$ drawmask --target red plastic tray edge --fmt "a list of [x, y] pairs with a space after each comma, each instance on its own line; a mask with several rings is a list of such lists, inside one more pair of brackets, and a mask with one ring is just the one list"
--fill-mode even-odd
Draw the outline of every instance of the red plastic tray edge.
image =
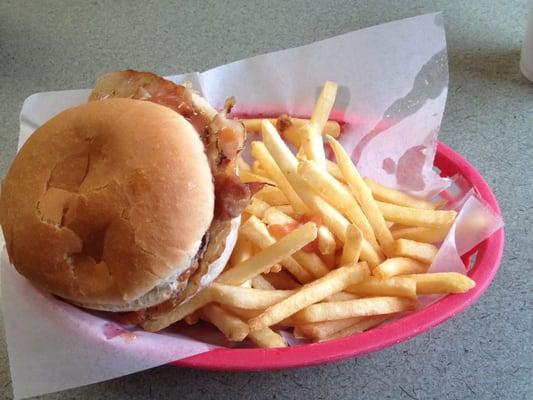
[[[477, 246], [477, 256], [475, 264], [469, 272], [469, 276], [476, 282], [476, 287], [464, 294], [448, 295], [430, 306], [391, 323], [350, 337], [319, 343], [276, 349], [263, 349], [255, 348], [239, 349], [221, 348], [170, 363], [176, 366], [210, 370], [239, 371], [263, 371], [302, 367], [332, 362], [377, 351], [410, 339], [444, 322], [473, 304], [489, 286], [499, 267], [504, 247], [504, 228], [497, 231]], [[459, 173], [471, 183], [480, 196], [492, 209], [496, 215], [501, 216], [500, 208], [492, 191], [484, 179], [472, 165], [447, 145], [439, 141], [434, 164], [440, 168], [443, 174], [448, 176]]]

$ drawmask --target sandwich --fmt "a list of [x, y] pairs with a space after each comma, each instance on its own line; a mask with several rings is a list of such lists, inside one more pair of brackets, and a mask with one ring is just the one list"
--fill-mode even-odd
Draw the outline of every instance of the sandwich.
[[122, 322], [142, 325], [144, 321], [162, 318], [177, 305], [187, 301], [216, 278], [222, 271], [235, 243], [241, 214], [250, 197], [250, 187], [240, 182], [237, 172], [237, 158], [244, 145], [245, 130], [242, 124], [227, 117], [234, 103], [231, 97], [219, 113], [193, 90], [150, 73], [128, 70], [109, 73], [100, 78], [86, 103], [62, 112], [37, 129], [20, 150], [2, 183], [0, 198], [0, 220], [10, 261], [19, 272], [35, 285], [72, 304], [89, 309], [109, 312]]

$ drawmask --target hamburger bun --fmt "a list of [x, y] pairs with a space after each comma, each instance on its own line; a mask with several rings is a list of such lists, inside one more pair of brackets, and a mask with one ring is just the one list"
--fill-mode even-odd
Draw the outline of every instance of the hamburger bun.
[[[62, 112], [38, 129], [22, 147], [3, 182], [0, 200], [0, 219], [10, 260], [18, 271], [35, 284], [68, 301], [89, 308], [110, 311], [130, 311], [158, 304], [172, 297], [182, 286], [180, 278], [190, 267], [202, 245], [202, 240], [213, 219], [214, 205], [213, 178], [202, 142], [191, 124], [174, 111], [155, 103], [129, 99], [110, 99], [90, 102]], [[217, 264], [210, 268], [211, 282], [224, 264], [235, 241], [233, 233], [226, 242], [227, 248]]]

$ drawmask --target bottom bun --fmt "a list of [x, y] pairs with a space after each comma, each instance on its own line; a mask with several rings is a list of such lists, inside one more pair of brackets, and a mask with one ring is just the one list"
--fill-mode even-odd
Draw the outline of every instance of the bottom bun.
[[[69, 300], [68, 301], [81, 307], [100, 311], [121, 312], [138, 311], [142, 309], [158, 305], [175, 296], [187, 287], [186, 282], [180, 284], [178, 281], [179, 276], [173, 275], [142, 296], [127, 303], [119, 304], [101, 304], [80, 303]], [[196, 289], [185, 298], [182, 303], [186, 302], [192, 298], [197, 292], [207, 286], [217, 278], [223, 270], [230, 257], [237, 240], [241, 218], [240, 216], [231, 220], [231, 226], [230, 231], [226, 239], [225, 247], [220, 257], [210, 264], [206, 273], [201, 277]]]

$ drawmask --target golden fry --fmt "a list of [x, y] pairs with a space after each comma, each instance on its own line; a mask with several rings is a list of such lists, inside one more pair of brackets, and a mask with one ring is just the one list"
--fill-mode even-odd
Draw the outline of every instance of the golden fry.
[[354, 262], [358, 262], [360, 256], [362, 244], [362, 234], [360, 230], [354, 225], [349, 225], [346, 232], [346, 241], [342, 251], [341, 262], [342, 265]]
[[416, 287], [416, 282], [412, 279], [402, 276], [400, 277], [393, 277], [385, 279], [381, 279], [376, 277], [371, 277], [366, 280], [355, 285], [353, 285], [345, 289], [348, 292], [362, 297], [367, 296], [387, 296], [404, 297], [414, 299], [416, 299], [417, 292]]
[[404, 225], [409, 226], [434, 227], [450, 227], [454, 221], [457, 213], [452, 210], [434, 210], [418, 209], [391, 204], [389, 203], [377, 202], [380, 211], [387, 220]]
[[337, 164], [329, 160], [326, 160], [326, 166], [328, 173], [340, 182], [344, 184], [345, 182], [344, 177]]
[[[360, 298], [360, 296], [350, 293], [346, 291], [341, 291], [343, 292], [338, 292], [331, 295], [324, 299], [324, 301], [330, 302], [343, 301], [353, 300], [359, 298]], [[365, 281], [362, 282], [366, 282], [366, 279]]]
[[386, 260], [372, 270], [372, 274], [381, 279], [389, 278], [397, 275], [401, 275], [417, 273], [423, 273], [427, 271], [429, 265], [420, 262], [410, 258], [402, 257], [394, 257]]
[[215, 304], [210, 304], [201, 309], [201, 318], [215, 325], [229, 340], [239, 342], [245, 339], [249, 332], [249, 328], [247, 324], [237, 317], [228, 312], [221, 307]]
[[352, 325], [343, 329], [322, 340], [330, 340], [337, 339], [353, 335], [355, 333], [362, 332], [378, 325], [390, 318], [390, 315], [379, 315], [366, 317], [361, 318]]
[[210, 287], [212, 294], [212, 300], [222, 305], [236, 307], [244, 309], [263, 309], [277, 303], [293, 294], [295, 292], [288, 290], [265, 290], [233, 286], [216, 283], [212, 283]]
[[410, 299], [384, 296], [385, 297], [374, 297], [338, 302], [326, 302], [310, 305], [293, 316], [296, 320], [306, 323], [349, 318], [354, 317], [363, 317], [375, 315], [389, 314], [404, 311], [413, 310], [416, 306], [416, 302]]
[[426, 243], [438, 243], [444, 241], [450, 229], [450, 226], [443, 226], [441, 227], [402, 227], [397, 229], [393, 229], [392, 232], [394, 239], [407, 239], [419, 242]]
[[263, 348], [272, 348], [287, 347], [287, 344], [284, 339], [280, 335], [269, 328], [263, 328], [263, 329], [250, 332], [248, 336], [250, 340], [260, 347]]
[[431, 244], [426, 243], [422, 243], [410, 240], [404, 239], [398, 239], [396, 242], [395, 253], [396, 257], [404, 257], [411, 258], [426, 264], [431, 264], [436, 255], [438, 251], [437, 247]]
[[327, 227], [322, 225], [318, 230], [318, 247], [321, 254], [334, 254], [336, 249], [336, 243], [335, 238], [331, 232]]
[[433, 210], [438, 208], [439, 204], [423, 200], [394, 189], [386, 187], [367, 177], [363, 179], [370, 189], [374, 198], [379, 201], [390, 203], [402, 206], [420, 209], [428, 209]]
[[323, 340], [341, 330], [349, 327], [353, 325], [362, 319], [361, 317], [354, 317], [352, 318], [344, 319], [312, 323], [297, 325], [294, 329], [298, 328], [300, 334], [313, 340], [318, 341]]
[[325, 275], [329, 272], [329, 269], [321, 258], [317, 254], [303, 251], [298, 251], [293, 255], [294, 259], [316, 278], [319, 278]]
[[270, 186], [267, 185], [257, 192], [254, 196], [254, 198], [260, 199], [272, 206], [285, 205], [289, 204], [289, 200], [287, 198], [283, 193], [278, 187]]
[[476, 286], [474, 281], [466, 275], [454, 272], [444, 272], [442, 273], [436, 273], [414, 274], [403, 276], [415, 280], [417, 294], [421, 295], [424, 294], [436, 294], [459, 293], [464, 293]]

